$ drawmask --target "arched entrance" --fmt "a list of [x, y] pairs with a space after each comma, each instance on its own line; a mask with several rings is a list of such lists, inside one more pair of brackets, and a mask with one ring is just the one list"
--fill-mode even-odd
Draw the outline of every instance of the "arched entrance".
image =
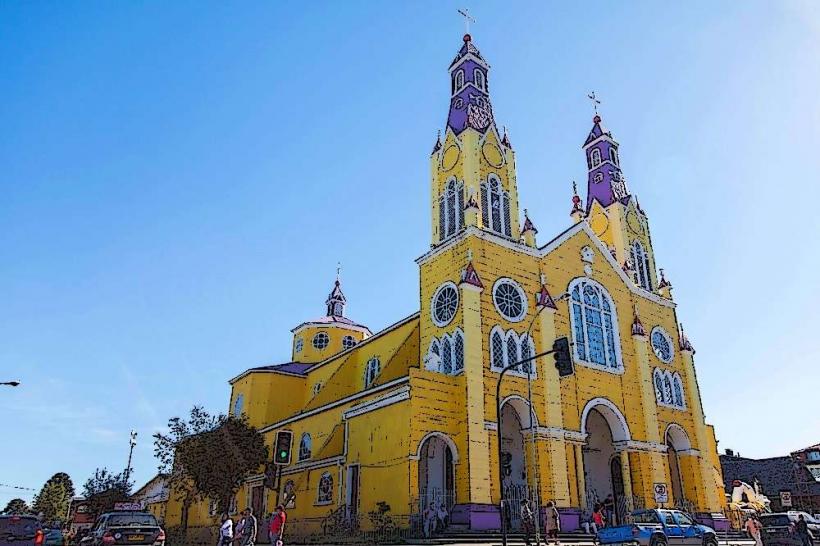
[[525, 428], [529, 427], [530, 418], [528, 404], [524, 399], [517, 396], [510, 396], [502, 402], [501, 411], [501, 478], [502, 492], [505, 504], [510, 509], [505, 515], [508, 527], [514, 530], [520, 526], [520, 515], [518, 508], [522, 499], [530, 499], [527, 472], [527, 445], [524, 433]]
[[581, 431], [586, 434], [586, 443], [582, 448], [587, 503], [590, 508], [597, 503], [603, 503], [608, 495], [613, 495], [616, 521], [622, 520], [622, 512], [630, 499], [625, 499], [624, 477], [622, 473], [621, 455], [616, 449], [616, 443], [630, 440], [630, 434], [624, 417], [617, 407], [608, 400], [600, 398], [590, 401], [585, 407], [581, 417]]
[[670, 424], [667, 428], [665, 436], [665, 443], [667, 447], [667, 457], [670, 473], [671, 489], [674, 502], [677, 507], [688, 509], [689, 502], [686, 498], [686, 491], [684, 478], [681, 467], [681, 453], [691, 451], [691, 446], [688, 437], [682, 427], [676, 424]]
[[442, 434], [434, 433], [429, 435], [421, 442], [419, 450], [419, 469], [418, 473], [419, 503], [420, 513], [434, 502], [436, 507], [444, 505], [448, 513], [455, 502], [454, 493], [454, 464], [456, 460], [455, 449], [451, 439]]

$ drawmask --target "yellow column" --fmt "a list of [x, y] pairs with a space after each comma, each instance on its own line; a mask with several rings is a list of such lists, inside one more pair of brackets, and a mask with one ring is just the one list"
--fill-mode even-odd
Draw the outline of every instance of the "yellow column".
[[576, 478], [577, 482], [579, 502], [580, 507], [587, 507], [586, 488], [582, 447], [581, 443], [573, 445], [575, 456]]
[[489, 445], [485, 422], [484, 381], [480, 296], [482, 289], [470, 283], [462, 282], [460, 288], [463, 313], [464, 346], [464, 373], [466, 385], [467, 419], [467, 441], [466, 466], [469, 483], [469, 503], [491, 504], [490, 486]]
[[[561, 396], [560, 378], [551, 355], [541, 359], [541, 365], [538, 370], [543, 388], [545, 420], [544, 426], [551, 430], [550, 437], [546, 443], [546, 449], [549, 459], [549, 475], [541, 477], [550, 481], [549, 493], [558, 506], [570, 506], [569, 477], [566, 456], [565, 441], [563, 437], [563, 420]], [[542, 352], [550, 349], [556, 337], [555, 318], [555, 309], [548, 307], [539, 310], [540, 314], [538, 319], [540, 339], [537, 351]]]
[[632, 502], [633, 496], [631, 473], [631, 467], [629, 459], [629, 451], [622, 451], [620, 455], [620, 459], [624, 492], [626, 502], [627, 512], [631, 511], [634, 507]]
[[[643, 409], [644, 431], [647, 442], [656, 443], [661, 443], [659, 427], [657, 416], [657, 407], [651, 366], [649, 360], [648, 340], [642, 326], [637, 331], [633, 325], [633, 340], [635, 351], [636, 362], [639, 373], [641, 404]], [[665, 483], [665, 461], [662, 453], [651, 452], [649, 456], [650, 466], [650, 477], [654, 483]], [[641, 325], [636, 317], [636, 325]]]
[[707, 450], [711, 448], [707, 437], [708, 432], [703, 412], [702, 404], [694, 368], [693, 353], [691, 346], [687, 343], [687, 347], [680, 349], [684, 363], [684, 380], [688, 406], [691, 412], [695, 431], [696, 449], [701, 450], [698, 457], [699, 465], [699, 481], [704, 492], [705, 509], [711, 511], [718, 510], [722, 507], [718, 496], [719, 492], [716, 487], [711, 486], [714, 482], [712, 477], [713, 471]]

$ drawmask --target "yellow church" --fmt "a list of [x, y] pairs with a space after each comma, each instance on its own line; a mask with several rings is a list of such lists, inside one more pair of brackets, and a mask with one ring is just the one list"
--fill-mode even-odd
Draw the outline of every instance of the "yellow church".
[[[316, 533], [330, 522], [364, 529], [376, 524], [367, 514], [386, 502], [392, 523], [400, 527], [414, 526], [429, 505], [447, 512], [450, 528], [477, 531], [501, 528], [500, 500], [515, 502], [526, 496], [542, 506], [550, 499], [557, 504], [565, 532], [579, 527], [579, 513], [612, 494], [618, 521], [633, 507], [676, 506], [703, 513], [720, 511], [725, 501], [713, 427], [705, 423], [693, 359], [695, 351], [678, 324], [670, 283], [657, 270], [647, 216], [629, 189], [620, 167], [620, 147], [597, 114], [582, 145], [588, 173], [586, 197], [572, 196], [567, 229], [544, 242], [518, 201], [515, 152], [506, 133], [499, 133], [488, 93], [489, 65], [467, 34], [449, 69], [451, 88], [447, 126], [430, 153], [430, 249], [416, 259], [419, 269], [419, 311], [377, 332], [345, 316], [346, 299], [338, 278], [327, 299], [325, 315], [294, 327], [291, 362], [248, 369], [231, 380], [230, 412], [245, 415], [272, 446], [278, 430], [293, 432], [293, 462], [282, 469], [280, 494], [264, 486], [263, 472], [245, 481], [236, 502], [266, 515], [287, 498], [290, 535]], [[520, 364], [502, 378], [498, 416], [496, 390], [500, 369], [550, 349], [556, 337], [570, 340], [574, 372], [560, 377], [551, 355]], [[190, 525], [213, 525], [215, 515], [205, 502], [191, 510]], [[178, 524], [179, 506], [168, 506], [168, 525]], [[516, 509], [508, 517], [515, 528]]]

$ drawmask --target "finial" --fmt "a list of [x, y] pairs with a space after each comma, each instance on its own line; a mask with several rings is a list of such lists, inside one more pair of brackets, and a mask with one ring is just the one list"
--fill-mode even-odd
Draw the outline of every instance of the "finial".
[[472, 39], [469, 33], [469, 26], [471, 22], [474, 23], [476, 22], [475, 18], [470, 15], [468, 8], [462, 9], [457, 10], [460, 15], [464, 17], [465, 25], [465, 29], [464, 42], [468, 42]]
[[536, 306], [541, 308], [546, 307], [550, 308], [554, 310], [558, 308], [556, 307], [555, 301], [550, 294], [546, 286], [546, 276], [541, 270], [540, 275], [541, 286], [539, 291], [536, 295]]
[[338, 263], [337, 261], [336, 276], [336, 282], [339, 283], [340, 281], [340, 276], [341, 270], [342, 268], [340, 260]]
[[511, 144], [508, 135], [506, 126], [503, 126], [503, 131], [502, 144], [509, 148], [511, 148]]
[[588, 97], [592, 103], [594, 109], [595, 115], [593, 119], [595, 123], [600, 123], [600, 117], [598, 114], [597, 108], [601, 101], [597, 98], [594, 89], [588, 96]]
[[660, 289], [665, 288], [671, 288], [671, 283], [665, 279], [665, 275], [663, 267], [659, 269], [661, 279], [658, 285], [659, 290]]
[[695, 351], [691, 343], [688, 339], [684, 331], [682, 323], [679, 323], [679, 341], [680, 347], [682, 351], [688, 351], [694, 354]]
[[441, 139], [441, 132], [442, 131], [438, 130], [437, 135], [437, 139], [434, 145], [432, 153], [434, 153], [438, 151], [442, 146]]
[[573, 189], [573, 195], [572, 200], [573, 206], [571, 212], [571, 216], [575, 217], [576, 214], [581, 215], [575, 218], [580, 219], [583, 215], [583, 211], [580, 204], [581, 200], [577, 192], [577, 185], [574, 179], [572, 183]]

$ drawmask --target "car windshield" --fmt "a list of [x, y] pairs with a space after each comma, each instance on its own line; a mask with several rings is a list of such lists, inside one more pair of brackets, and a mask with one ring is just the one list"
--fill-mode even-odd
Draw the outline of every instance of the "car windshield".
[[145, 525], [156, 526], [157, 522], [155, 518], [152, 514], [114, 514], [109, 517], [108, 526], [141, 526]]
[[656, 513], [652, 511], [648, 511], [644, 512], [637, 512], [633, 514], [633, 519], [634, 523], [639, 524], [656, 524], [660, 522]]
[[674, 512], [675, 516], [679, 524], [683, 526], [692, 525], [693, 525], [693, 521], [685, 514], [681, 512]]
[[764, 527], [785, 526], [789, 526], [791, 523], [790, 519], [787, 514], [772, 514], [768, 515], [761, 515], [759, 518], [761, 522]]
[[26, 517], [12, 516], [10, 517], [4, 517], [0, 518], [0, 534], [19, 536], [28, 536], [33, 535], [38, 527], [37, 519], [33, 517]]

